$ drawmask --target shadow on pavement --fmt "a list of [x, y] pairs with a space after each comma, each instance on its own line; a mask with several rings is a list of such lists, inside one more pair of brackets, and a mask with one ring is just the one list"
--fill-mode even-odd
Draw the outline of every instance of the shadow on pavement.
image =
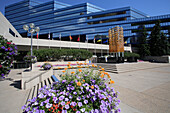
[[18, 89], [21, 89], [21, 80], [17, 80], [15, 81], [11, 84], [9, 85], [12, 86], [13, 86]]

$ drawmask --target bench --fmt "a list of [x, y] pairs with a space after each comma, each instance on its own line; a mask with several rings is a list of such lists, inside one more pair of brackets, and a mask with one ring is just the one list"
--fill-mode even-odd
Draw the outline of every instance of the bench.
[[59, 81], [56, 77], [57, 76], [53, 75], [51, 76], [54, 82], [58, 82], [56, 81], [60, 82]]

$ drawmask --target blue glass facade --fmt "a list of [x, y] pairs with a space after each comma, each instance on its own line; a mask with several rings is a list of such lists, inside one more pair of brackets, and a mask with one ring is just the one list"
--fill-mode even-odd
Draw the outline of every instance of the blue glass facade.
[[153, 27], [155, 21], [160, 20], [161, 22], [162, 30], [165, 34], [169, 31], [167, 29], [170, 24], [170, 15], [165, 15], [150, 17], [146, 14], [142, 12], [130, 7], [126, 7], [108, 10], [104, 9], [88, 3], [86, 3], [75, 5], [70, 5], [55, 1], [45, 2], [46, 3], [41, 3], [31, 0], [25, 0], [5, 7], [5, 15], [7, 18], [23, 37], [26, 33], [23, 29], [23, 24], [35, 23], [36, 26], [40, 27], [40, 38], [48, 38], [48, 34], [50, 33], [53, 39], [59, 39], [60, 33], [63, 40], [69, 40], [70, 34], [73, 38], [73, 41], [76, 41], [79, 36], [81, 37], [81, 41], [85, 41], [88, 36], [89, 40], [94, 38], [96, 36], [107, 36], [109, 28], [116, 26], [122, 26], [124, 30], [124, 36], [125, 40], [129, 43], [136, 43], [137, 37], [135, 31], [140, 24], [145, 24], [146, 28], [148, 29], [148, 33], [150, 33], [149, 29]]

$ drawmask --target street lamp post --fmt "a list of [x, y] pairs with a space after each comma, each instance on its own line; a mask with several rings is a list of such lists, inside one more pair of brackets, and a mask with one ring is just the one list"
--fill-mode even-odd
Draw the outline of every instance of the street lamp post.
[[[32, 70], [32, 55], [33, 57], [32, 48], [32, 42], [33, 34], [40, 31], [40, 28], [39, 27], [35, 27], [35, 24], [34, 23], [30, 23], [28, 27], [28, 25], [24, 25], [23, 28], [23, 29], [29, 33], [31, 33], [31, 69], [29, 70]], [[30, 27], [30, 28], [29, 29], [29, 27]]]

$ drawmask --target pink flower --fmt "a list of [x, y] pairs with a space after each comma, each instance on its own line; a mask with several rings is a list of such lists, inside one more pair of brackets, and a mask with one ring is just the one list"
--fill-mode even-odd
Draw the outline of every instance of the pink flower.
[[3, 65], [0, 65], [0, 69], [2, 66]]

